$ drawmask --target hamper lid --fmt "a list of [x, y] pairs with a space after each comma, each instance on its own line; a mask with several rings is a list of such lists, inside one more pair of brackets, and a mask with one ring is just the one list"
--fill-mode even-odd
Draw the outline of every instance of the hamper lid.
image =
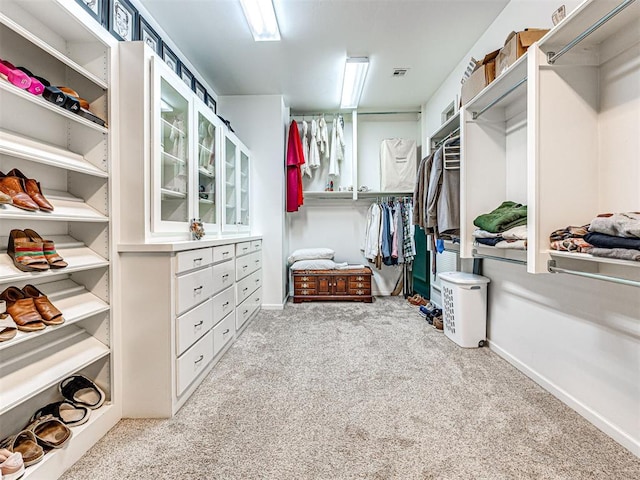
[[462, 272], [443, 272], [438, 274], [439, 278], [444, 281], [456, 284], [471, 285], [486, 284], [490, 282], [489, 278], [483, 276], [470, 273]]

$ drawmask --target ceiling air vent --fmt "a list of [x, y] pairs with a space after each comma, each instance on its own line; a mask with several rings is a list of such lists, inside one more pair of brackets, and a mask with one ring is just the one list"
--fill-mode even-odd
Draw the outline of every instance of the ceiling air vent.
[[407, 74], [408, 70], [408, 68], [395, 68], [393, 71], [392, 76], [395, 77], [403, 77]]

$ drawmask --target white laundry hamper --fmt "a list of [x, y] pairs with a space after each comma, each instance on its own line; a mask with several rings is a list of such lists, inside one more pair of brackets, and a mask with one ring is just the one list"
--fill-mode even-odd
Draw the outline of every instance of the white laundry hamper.
[[488, 277], [462, 272], [444, 272], [439, 274], [442, 295], [444, 331], [445, 335], [461, 347], [468, 348], [480, 347], [484, 346], [486, 337], [487, 289], [487, 285], [490, 281]]

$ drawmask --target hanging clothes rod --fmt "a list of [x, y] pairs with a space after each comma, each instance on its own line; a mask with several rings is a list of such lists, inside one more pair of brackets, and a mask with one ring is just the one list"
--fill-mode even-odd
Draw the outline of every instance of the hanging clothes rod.
[[484, 113], [513, 92], [524, 83], [527, 81], [527, 77], [525, 77], [522, 79], [500, 96], [494, 100], [478, 112], [473, 112], [472, 115], [473, 120], [476, 120]]
[[391, 115], [410, 114], [421, 114], [421, 112], [419, 111], [400, 111], [398, 112], [357, 112], [358, 116], [375, 115]]
[[586, 30], [576, 37], [558, 52], [547, 52], [547, 62], [552, 65], [559, 58], [570, 50], [584, 39], [603, 25], [635, 1], [636, 0], [625, 0], [625, 1], [612, 10]]
[[503, 257], [489, 255], [481, 254], [475, 249], [472, 250], [472, 255], [474, 258], [487, 259], [494, 260], [523, 265], [527, 264], [526, 260], [521, 260]]
[[562, 273], [594, 279], [606, 281], [610, 282], [629, 286], [640, 287], [640, 281], [636, 281], [599, 274], [579, 271], [572, 270], [556, 267], [556, 260], [548, 260], [548, 271], [551, 273]]
[[[345, 116], [352, 115], [354, 111], [327, 111], [323, 112], [291, 112], [290, 116], [300, 117], [305, 116], [337, 115], [341, 115]], [[375, 115], [390, 115], [413, 114], [421, 114], [421, 111], [403, 111], [381, 112], [359, 112], [355, 111], [358, 116]]]

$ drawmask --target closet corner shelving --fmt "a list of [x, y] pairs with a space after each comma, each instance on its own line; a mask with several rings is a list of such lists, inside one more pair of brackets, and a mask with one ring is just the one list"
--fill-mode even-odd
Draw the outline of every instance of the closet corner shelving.
[[[44, 194], [55, 208], [53, 212], [28, 212], [9, 205], [0, 206], [0, 291], [12, 286], [21, 288], [30, 283], [36, 285], [64, 315], [65, 323], [32, 333], [20, 332], [13, 339], [0, 343], [0, 420], [3, 438], [22, 430], [36, 410], [50, 402], [59, 400], [58, 385], [66, 377], [79, 373], [91, 378], [106, 392], [106, 404], [93, 412], [87, 424], [72, 428], [73, 437], [63, 451], [52, 450], [38, 463], [27, 468], [25, 478], [57, 478], [114, 425], [121, 418], [119, 365], [118, 322], [114, 316], [118, 300], [112, 295], [112, 281], [118, 266], [114, 253], [112, 214], [114, 203], [111, 178], [118, 164], [113, 146], [118, 143], [113, 130], [92, 122], [16, 87], [0, 78], [0, 168], [4, 173], [16, 167], [30, 178], [40, 181]], [[89, 102], [91, 111], [112, 126], [117, 123], [117, 111], [111, 108], [117, 95], [112, 88], [112, 67], [117, 61], [117, 42], [75, 2], [6, 0], [0, 3], [0, 58], [24, 66], [55, 85], [65, 85], [75, 90]], [[66, 268], [35, 273], [17, 270], [6, 251], [10, 229], [34, 229], [43, 237], [54, 241], [58, 252], [68, 264]]]

